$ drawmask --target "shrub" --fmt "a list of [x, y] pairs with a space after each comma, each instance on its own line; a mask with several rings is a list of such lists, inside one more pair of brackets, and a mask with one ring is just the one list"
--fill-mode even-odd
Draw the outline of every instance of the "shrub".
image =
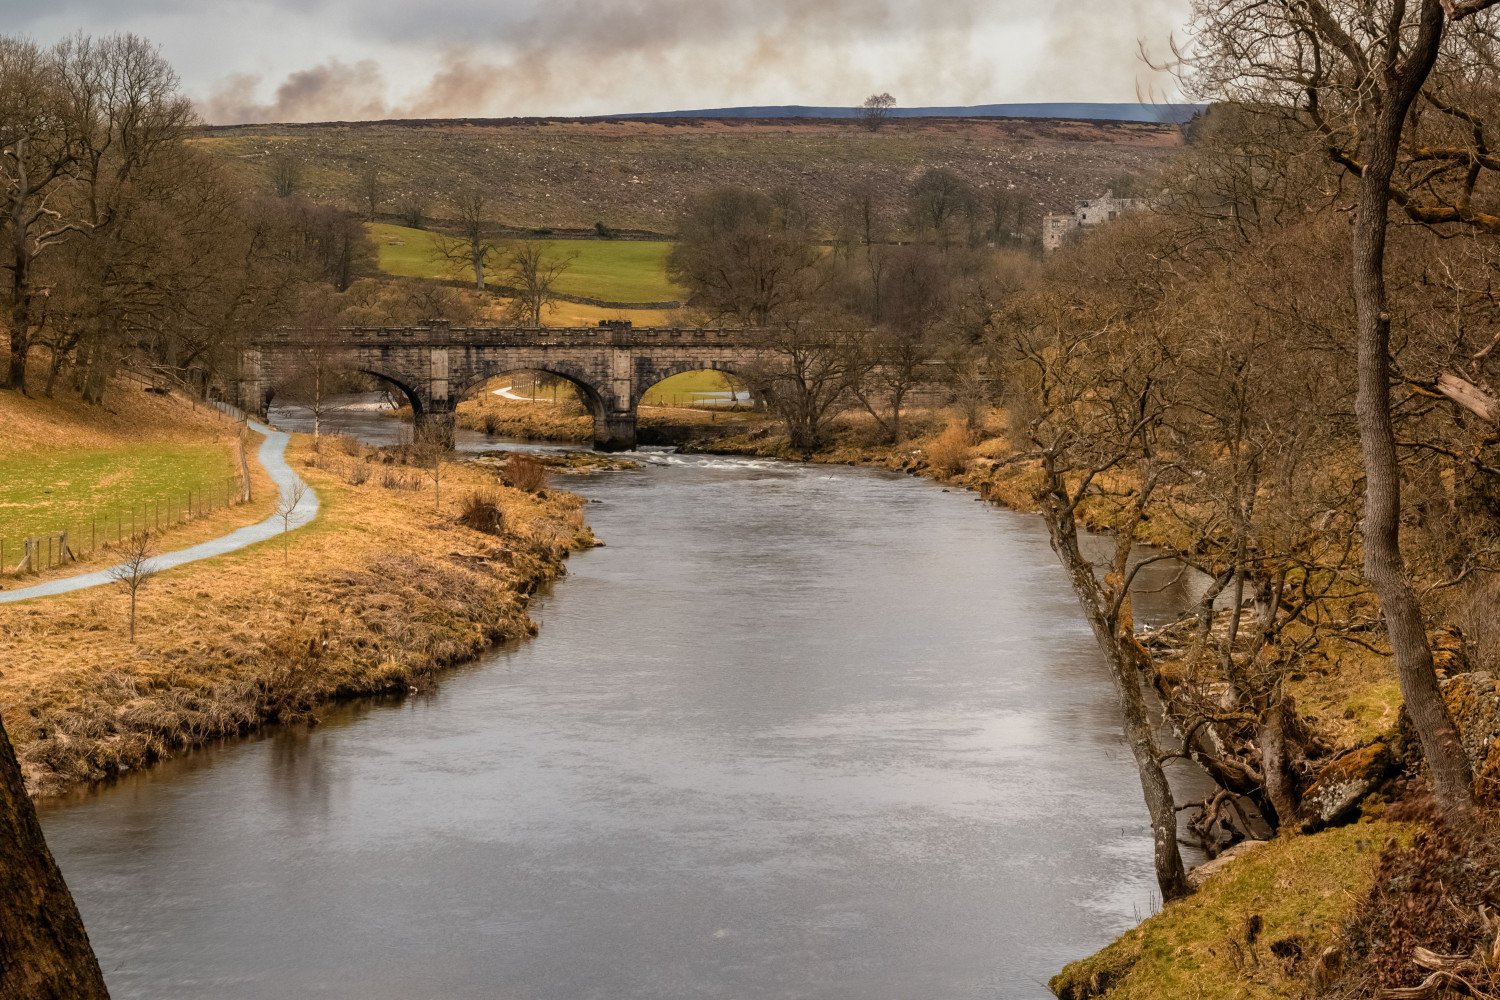
[[1486, 997], [1500, 996], [1500, 939], [1491, 915], [1500, 904], [1500, 822], [1492, 815], [1445, 817], [1429, 800], [1400, 803], [1389, 812], [1393, 818], [1413, 818], [1419, 823], [1415, 839], [1409, 846], [1393, 842], [1384, 851], [1375, 884], [1346, 928], [1344, 946], [1347, 973], [1329, 994], [1339, 998], [1378, 996], [1385, 990], [1412, 989], [1411, 996], [1447, 996], [1434, 988], [1430, 994], [1416, 990], [1438, 966], [1419, 962], [1420, 952], [1436, 953], [1447, 970], [1470, 985], [1464, 995]]
[[360, 455], [363, 451], [363, 445], [354, 437], [347, 435], [338, 435], [334, 438], [345, 455], [352, 456]]
[[949, 423], [942, 433], [925, 447], [925, 452], [930, 466], [944, 475], [954, 476], [963, 472], [967, 466], [972, 441], [969, 429], [962, 421], [955, 420]]
[[485, 412], [482, 417], [482, 425], [484, 433], [489, 436], [496, 436], [500, 431], [501, 419], [498, 414], [491, 412]]
[[371, 473], [369, 464], [364, 461], [356, 461], [349, 466], [346, 472], [345, 479], [348, 484], [355, 486], [364, 485], [370, 478]]
[[516, 453], [511, 455], [502, 467], [501, 472], [505, 482], [512, 487], [529, 492], [538, 492], [546, 487], [549, 474], [545, 464], [532, 455]]
[[392, 469], [387, 468], [382, 474], [381, 485], [387, 489], [405, 489], [408, 485], [408, 481], [406, 476]]
[[485, 491], [473, 491], [464, 499], [458, 519], [460, 523], [472, 529], [494, 535], [500, 534], [503, 529], [503, 514], [495, 494]]

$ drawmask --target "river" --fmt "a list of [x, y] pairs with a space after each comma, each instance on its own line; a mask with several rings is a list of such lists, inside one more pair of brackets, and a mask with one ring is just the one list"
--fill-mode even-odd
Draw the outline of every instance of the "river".
[[[569, 575], [534, 606], [541, 634], [445, 676], [436, 688], [402, 700], [333, 708], [316, 728], [288, 728], [194, 753], [44, 810], [45, 832], [79, 903], [115, 999], [257, 998], [592, 1000], [844, 1000], [939, 1000], [1049, 997], [1044, 981], [1066, 962], [1095, 950], [1154, 908], [1150, 831], [1108, 677], [1039, 521], [918, 480], [868, 470], [653, 454], [644, 468], [564, 481], [591, 500], [586, 514], [606, 547], [573, 557]], [[1160, 617], [1186, 597], [1174, 586], [1138, 598], [1143, 617]]]

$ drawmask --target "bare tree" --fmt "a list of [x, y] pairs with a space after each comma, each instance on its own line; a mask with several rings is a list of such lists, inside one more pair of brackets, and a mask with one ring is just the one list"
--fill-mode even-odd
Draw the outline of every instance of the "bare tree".
[[427, 218], [427, 201], [419, 195], [412, 193], [404, 196], [400, 199], [396, 207], [397, 215], [403, 224], [411, 228], [420, 229], [424, 228]]
[[[1142, 684], [1150, 660], [1135, 635], [1129, 589], [1142, 562], [1133, 555], [1157, 491], [1174, 474], [1171, 463], [1160, 459], [1154, 446], [1164, 406], [1155, 380], [1166, 360], [1153, 340], [1125, 335], [1124, 328], [1057, 294], [1043, 294], [1014, 304], [1008, 318], [1014, 417], [1023, 427], [1041, 478], [1036, 494], [1052, 540], [1107, 663], [1121, 702], [1126, 736], [1138, 773], [1152, 825], [1156, 876], [1163, 899], [1179, 898], [1190, 891], [1177, 841], [1177, 808], [1163, 765], [1171, 752], [1161, 745]], [[1101, 568], [1082, 551], [1078, 513], [1085, 502], [1103, 500], [1112, 508], [1113, 554]]]
[[495, 226], [489, 216], [489, 198], [479, 187], [468, 187], [455, 194], [451, 200], [455, 215], [453, 233], [439, 236], [434, 240], [434, 252], [438, 258], [457, 268], [467, 269], [472, 273], [476, 289], [483, 291], [486, 287], [487, 270], [492, 262], [504, 250], [504, 243], [495, 233]]
[[163, 151], [180, 151], [192, 115], [189, 103], [176, 92], [177, 78], [154, 47], [132, 34], [96, 39], [79, 35], [44, 50], [29, 41], [0, 37], [0, 196], [0, 265], [10, 272], [5, 307], [11, 349], [7, 386], [24, 392], [29, 351], [43, 322], [47, 294], [42, 294], [38, 268], [70, 243], [114, 233], [131, 211], [153, 200], [140, 192], [141, 175], [156, 168]]
[[136, 636], [136, 615], [139, 590], [160, 572], [154, 561], [155, 553], [154, 540], [150, 531], [144, 531], [129, 540], [124, 551], [124, 561], [108, 570], [108, 575], [115, 584], [129, 596], [129, 621], [128, 630], [130, 642], [134, 643]]
[[272, 189], [276, 196], [283, 198], [289, 198], [299, 190], [301, 179], [301, 170], [300, 163], [290, 152], [278, 151], [270, 156], [267, 167]]
[[434, 512], [441, 515], [441, 485], [444, 470], [443, 466], [449, 450], [446, 444], [433, 435], [424, 435], [413, 448], [413, 457], [434, 485]]
[[[1386, 278], [1390, 204], [1394, 201], [1414, 220], [1429, 224], [1459, 223], [1500, 230], [1500, 220], [1478, 211], [1471, 195], [1489, 165], [1482, 121], [1429, 85], [1444, 49], [1448, 17], [1466, 18], [1492, 7], [1497, 0], [1418, 0], [1366, 0], [1337, 4], [1319, 0], [1238, 0], [1227, 4], [1194, 4], [1199, 49], [1189, 64], [1193, 82], [1204, 93], [1245, 99], [1286, 112], [1314, 133], [1332, 161], [1356, 181], [1349, 284], [1356, 310], [1357, 414], [1366, 479], [1363, 537], [1366, 576], [1379, 596], [1408, 715], [1417, 731], [1437, 795], [1448, 806], [1464, 807], [1473, 802], [1472, 771], [1457, 730], [1441, 696], [1419, 600], [1401, 548], [1402, 504], [1400, 467], [1391, 400], [1391, 316]], [[1432, 107], [1437, 117], [1474, 130], [1475, 145], [1453, 158], [1438, 150], [1408, 150], [1409, 179], [1396, 180], [1403, 167], [1403, 148], [1419, 99]], [[1462, 60], [1466, 39], [1458, 39], [1452, 57]]]
[[973, 214], [977, 197], [969, 182], [949, 169], [937, 167], [926, 170], [913, 183], [910, 193], [910, 210], [913, 224], [917, 231], [945, 246], [951, 242], [958, 223], [966, 220]]
[[852, 341], [862, 360], [851, 369], [850, 390], [876, 421], [892, 443], [901, 440], [904, 402], [921, 381], [926, 367], [940, 351], [936, 328], [945, 319], [953, 276], [950, 263], [929, 246], [888, 248], [871, 255], [869, 309], [877, 323], [874, 330]]
[[357, 185], [357, 194], [367, 220], [375, 219], [384, 200], [384, 189], [381, 174], [378, 166], [371, 164], [363, 168], [359, 175]]
[[893, 96], [887, 92], [883, 92], [871, 95], [865, 99], [861, 107], [861, 120], [865, 128], [873, 132], [881, 130], [891, 111], [897, 103]]
[[545, 310], [557, 297], [555, 289], [557, 281], [569, 269], [577, 254], [558, 255], [540, 241], [521, 241], [506, 247], [501, 258], [500, 277], [512, 297], [513, 310], [524, 324], [533, 329], [541, 328]]
[[290, 522], [302, 503], [308, 492], [307, 484], [299, 479], [293, 483], [286, 489], [280, 492], [274, 514], [284, 522], [282, 532], [284, 564], [289, 561], [289, 542]]
[[826, 444], [830, 423], [850, 402], [851, 388], [864, 359], [853, 343], [854, 335], [839, 331], [829, 317], [809, 315], [784, 318], [769, 330], [772, 356], [747, 370], [746, 379], [765, 400], [786, 427], [792, 449], [806, 456]]
[[848, 248], [857, 245], [868, 248], [883, 238], [886, 225], [879, 188], [871, 181], [866, 179], [857, 181], [847, 188], [845, 196], [838, 207], [839, 238], [847, 253]]
[[718, 316], [762, 327], [801, 309], [816, 295], [824, 279], [819, 267], [820, 256], [803, 225], [802, 212], [789, 212], [764, 193], [724, 187], [693, 200], [679, 226], [678, 240], [666, 261], [671, 277], [690, 291], [690, 303]]

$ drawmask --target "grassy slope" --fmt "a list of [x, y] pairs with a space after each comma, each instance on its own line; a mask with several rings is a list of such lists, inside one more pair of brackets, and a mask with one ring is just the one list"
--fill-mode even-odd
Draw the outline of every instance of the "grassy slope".
[[[557, 281], [557, 290], [564, 294], [619, 303], [642, 303], [678, 301], [684, 293], [667, 279], [664, 262], [672, 244], [658, 241], [579, 240], [542, 240], [551, 259], [570, 258], [569, 266]], [[434, 233], [387, 223], [372, 223], [369, 228], [378, 250], [380, 267], [385, 273], [403, 277], [468, 279], [468, 273], [456, 273], [453, 265], [438, 258], [433, 249]]]
[[[1049, 984], [1056, 993], [1074, 1000], [1107, 994], [1110, 1000], [1159, 1000], [1184, 996], [1209, 1000], [1266, 1000], [1314, 996], [1309, 973], [1324, 949], [1334, 944], [1344, 924], [1373, 883], [1381, 850], [1392, 837], [1405, 838], [1410, 832], [1392, 823], [1372, 822], [1326, 831], [1314, 836], [1280, 839], [1232, 862], [1188, 899], [1171, 904], [1095, 955], [1070, 964]], [[1259, 916], [1261, 928], [1252, 934], [1249, 920]]]
[[388, 211], [413, 192], [430, 202], [430, 215], [444, 215], [437, 192], [469, 180], [490, 190], [502, 220], [515, 226], [590, 229], [598, 220], [613, 228], [669, 233], [689, 196], [725, 184], [796, 191], [820, 225], [830, 228], [836, 207], [854, 181], [869, 181], [886, 204], [899, 206], [914, 175], [925, 167], [949, 167], [982, 189], [1019, 192], [1035, 214], [1066, 208], [1076, 199], [1095, 194], [1118, 176], [1149, 174], [1181, 142], [1176, 128], [1148, 125], [975, 119], [903, 121], [872, 134], [851, 123], [803, 121], [532, 122], [260, 126], [204, 131], [198, 142], [223, 156], [244, 179], [269, 190], [267, 157], [283, 150], [300, 161], [304, 190], [315, 199], [355, 205], [356, 178], [367, 163], [380, 167]]
[[[467, 660], [499, 640], [527, 635], [526, 596], [555, 572], [566, 549], [590, 543], [576, 498], [557, 492], [543, 498], [498, 486], [492, 472], [451, 464], [444, 469], [444, 510], [436, 514], [431, 484], [421, 469], [375, 465], [366, 483], [352, 486], [350, 471], [368, 459], [327, 447], [320, 456], [299, 436], [290, 459], [317, 490], [323, 505], [318, 521], [289, 535], [290, 558], [284, 561], [280, 539], [164, 573], [141, 591], [138, 645], [125, 639], [126, 600], [108, 587], [0, 607], [0, 707], [32, 790], [46, 794], [143, 764], [206, 740], [247, 731], [267, 721], [298, 717], [325, 699], [403, 689], [437, 667]], [[460, 527], [453, 519], [459, 502], [473, 490], [489, 490], [503, 509], [507, 533], [499, 538]]]
[[44, 399], [0, 390], [0, 424], [6, 431], [0, 438], [0, 530], [8, 563], [18, 558], [21, 540], [30, 535], [68, 530], [74, 546], [87, 545], [92, 522], [100, 525], [101, 538], [122, 519], [128, 527], [132, 510], [170, 502], [175, 513], [191, 488], [197, 504], [205, 495], [220, 503], [235, 472], [233, 444], [236, 426], [213, 410], [194, 409], [181, 400], [145, 392], [141, 385], [127, 381], [113, 385], [104, 407], [88, 407], [69, 399]]

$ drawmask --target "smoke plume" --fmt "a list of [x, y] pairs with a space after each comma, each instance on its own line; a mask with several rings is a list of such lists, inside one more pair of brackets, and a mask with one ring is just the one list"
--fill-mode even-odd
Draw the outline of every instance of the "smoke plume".
[[856, 104], [871, 91], [890, 90], [906, 105], [980, 103], [1010, 100], [1132, 100], [1149, 69], [1138, 58], [1137, 40], [1148, 39], [1159, 49], [1185, 17], [1187, 0], [1058, 0], [1043, 12], [1026, 0], [781, 0], [639, 0], [611, 4], [598, 0], [542, 0], [531, 7], [480, 0], [456, 0], [435, 17], [427, 4], [361, 3], [357, 43], [396, 54], [403, 66], [367, 58], [352, 63], [333, 59], [290, 74], [265, 98], [261, 78], [241, 74], [227, 79], [200, 105], [206, 120], [220, 123], [421, 117], [471, 117], [648, 111], [678, 107], [789, 103]]

